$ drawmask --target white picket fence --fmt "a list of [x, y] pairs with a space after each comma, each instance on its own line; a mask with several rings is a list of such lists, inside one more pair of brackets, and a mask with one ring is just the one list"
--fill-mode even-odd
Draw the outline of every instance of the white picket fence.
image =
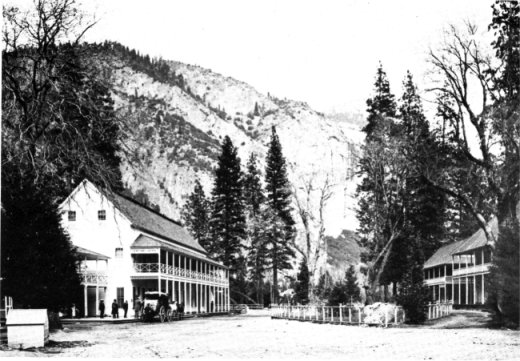
[[327, 323], [352, 325], [371, 324], [383, 325], [387, 327], [392, 324], [397, 325], [404, 323], [406, 318], [404, 310], [399, 306], [395, 307], [392, 315], [390, 312], [385, 312], [384, 318], [378, 323], [365, 322], [365, 317], [363, 313], [363, 307], [349, 306], [301, 306], [281, 305], [281, 306], [271, 306], [271, 318], [277, 318], [322, 323]]
[[429, 303], [427, 307], [428, 308], [427, 319], [430, 320], [436, 319], [447, 316], [451, 314], [453, 309], [453, 302], [449, 301], [450, 302], [445, 302]]

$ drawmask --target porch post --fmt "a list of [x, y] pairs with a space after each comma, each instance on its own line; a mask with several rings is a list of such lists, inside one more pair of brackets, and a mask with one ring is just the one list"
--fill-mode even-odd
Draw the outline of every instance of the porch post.
[[481, 301], [482, 299], [482, 304], [485, 304], [485, 282], [484, 278], [485, 276], [483, 272], [482, 277], [481, 283], [482, 285], [482, 294]]
[[[167, 250], [166, 253], [166, 273], [169, 274], [168, 267], [169, 256], [169, 252]], [[169, 294], [169, 282], [168, 278], [170, 277], [167, 277], [166, 280], [166, 293]]]
[[192, 267], [192, 260], [190, 257], [188, 262], [189, 266], [189, 278], [190, 280], [188, 289], [189, 293], [189, 300], [190, 308], [189, 307], [190, 314], [193, 310], [193, 287], [192, 278], [193, 274]]
[[199, 282], [195, 283], [195, 308], [197, 313], [200, 313], [199, 292]]
[[88, 304], [87, 289], [87, 285], [85, 281], [84, 288], [84, 316], [87, 317], [88, 315]]
[[451, 295], [452, 297], [452, 303], [454, 304], [455, 299], [454, 286], [454, 267], [453, 256], [452, 258], [452, 281], [451, 279], [452, 291]]
[[159, 248], [158, 255], [158, 291], [161, 292], [161, 251]]
[[[461, 295], [462, 295], [461, 288], [461, 284], [462, 274], [459, 278], [459, 304], [462, 304]], [[457, 258], [458, 256], [458, 268], [460, 272], [461, 266], [460, 257], [462, 256], [458, 255]]]
[[[96, 311], [99, 304], [99, 283], [98, 266], [98, 257], [96, 257], [96, 293], [95, 297], [96, 303], [95, 305]], [[97, 314], [97, 311], [96, 312]]]
[[476, 276], [474, 273], [473, 278], [473, 303], [476, 304], [478, 303], [477, 296], [476, 280]]
[[187, 304], [187, 284], [186, 280], [187, 274], [187, 260], [186, 256], [183, 256], [184, 262], [184, 269], [185, 273], [184, 284], [183, 303], [186, 310], [187, 310], [188, 305]]

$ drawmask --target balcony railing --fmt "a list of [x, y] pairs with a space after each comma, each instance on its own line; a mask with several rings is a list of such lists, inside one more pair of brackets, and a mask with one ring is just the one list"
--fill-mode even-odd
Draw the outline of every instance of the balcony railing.
[[469, 266], [464, 268], [454, 269], [453, 272], [453, 276], [464, 276], [476, 273], [484, 273], [489, 272], [489, 268], [490, 264], [486, 263], [484, 264]]
[[157, 273], [196, 280], [201, 280], [221, 284], [228, 284], [228, 280], [224, 277], [217, 275], [194, 271], [168, 265], [164, 264], [152, 263], [134, 263], [133, 266], [136, 273]]
[[443, 277], [438, 277], [427, 279], [425, 279], [425, 284], [428, 285], [435, 285], [447, 283], [451, 283], [452, 281], [452, 276], [441, 276]]
[[91, 284], [106, 285], [107, 283], [107, 277], [106, 273], [97, 271], [83, 271], [80, 273], [81, 279], [83, 284]]

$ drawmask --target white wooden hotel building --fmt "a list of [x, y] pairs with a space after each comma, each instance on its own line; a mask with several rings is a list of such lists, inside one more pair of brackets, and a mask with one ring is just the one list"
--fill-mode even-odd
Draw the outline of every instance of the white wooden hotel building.
[[168, 293], [172, 300], [184, 303], [186, 312], [193, 313], [224, 312], [229, 311], [229, 272], [226, 267], [208, 257], [207, 253], [199, 244], [179, 223], [128, 198], [117, 194], [103, 191], [85, 179], [60, 206], [62, 214], [62, 225], [69, 235], [72, 243], [76, 246], [82, 259], [81, 272], [84, 290], [84, 303], [83, 311], [85, 316], [96, 316], [99, 302], [104, 299], [107, 315], [114, 298], [121, 306], [126, 299], [129, 304], [129, 316], [133, 316], [134, 302], [147, 291], [160, 291]]
[[[482, 305], [486, 302], [487, 295], [485, 281], [488, 276], [491, 263], [492, 249], [484, 231], [480, 229], [469, 238], [443, 246], [436, 251], [426, 262], [423, 267], [424, 271], [425, 284], [430, 288], [433, 301], [450, 301], [457, 305], [467, 306]], [[498, 223], [496, 218], [492, 218], [487, 225], [487, 231], [495, 238], [498, 234]]]

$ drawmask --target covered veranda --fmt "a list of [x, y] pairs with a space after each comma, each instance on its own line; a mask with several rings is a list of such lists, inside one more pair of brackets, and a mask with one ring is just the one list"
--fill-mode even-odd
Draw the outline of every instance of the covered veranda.
[[[84, 317], [92, 316], [96, 316], [99, 301], [105, 298], [107, 283], [107, 270], [109, 257], [99, 253], [80, 247], [76, 247], [76, 251], [81, 260], [79, 272], [84, 290], [84, 303], [81, 312]], [[73, 317], [76, 317], [74, 309], [73, 313]]]
[[159, 291], [167, 293], [172, 301], [183, 303], [185, 312], [190, 313], [204, 313], [225, 312], [229, 311], [229, 271], [226, 267], [212, 260], [202, 253], [196, 252], [169, 242], [163, 242], [145, 235], [140, 235], [131, 246], [131, 253], [133, 261], [133, 272], [131, 276], [134, 300], [144, 297], [144, 291]]

